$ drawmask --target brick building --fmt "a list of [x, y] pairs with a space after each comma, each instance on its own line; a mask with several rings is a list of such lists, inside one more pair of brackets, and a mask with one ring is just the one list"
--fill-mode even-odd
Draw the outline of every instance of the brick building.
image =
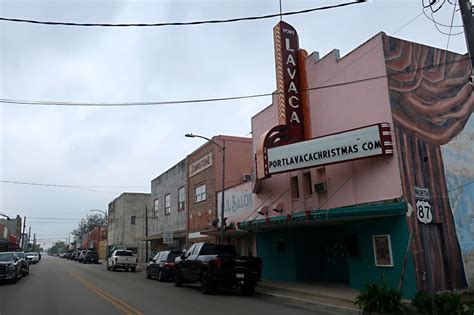
[[[189, 244], [205, 241], [215, 241], [216, 230], [218, 214], [217, 213], [217, 192], [222, 191], [222, 153], [221, 148], [209, 141], [187, 156], [188, 165], [187, 182], [187, 198], [188, 220], [187, 228]], [[251, 138], [218, 135], [210, 139], [225, 148], [225, 189], [242, 183], [251, 173], [253, 165], [252, 148], [252, 142]]]

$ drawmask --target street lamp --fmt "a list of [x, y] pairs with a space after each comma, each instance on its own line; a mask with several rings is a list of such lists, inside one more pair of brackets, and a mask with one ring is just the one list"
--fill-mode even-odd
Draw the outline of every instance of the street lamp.
[[[109, 249], [108, 240], [108, 230], [109, 232], [108, 225], [108, 221], [107, 212], [106, 212], [102, 210], [97, 209], [93, 209], [89, 211], [92, 212], [100, 212], [104, 214], [106, 222], [106, 259], [108, 259], [108, 253]], [[99, 231], [99, 236], [100, 234], [100, 229]]]
[[222, 182], [221, 203], [221, 219], [220, 242], [222, 245], [224, 242], [224, 213], [225, 201], [224, 197], [225, 185], [225, 141], [223, 146], [216, 142], [206, 137], [189, 133], [190, 134], [185, 134], [185, 137], [194, 138], [201, 138], [213, 143], [214, 144], [221, 149], [222, 153]]

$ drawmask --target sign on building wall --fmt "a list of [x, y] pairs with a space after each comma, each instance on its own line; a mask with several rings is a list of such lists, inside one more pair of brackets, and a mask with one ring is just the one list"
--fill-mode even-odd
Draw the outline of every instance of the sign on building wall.
[[[228, 227], [232, 223], [236, 224], [248, 218], [248, 217], [253, 211], [252, 189], [251, 182], [247, 182], [242, 184], [226, 190], [224, 195], [225, 200], [224, 217], [227, 218], [226, 223]], [[222, 201], [221, 203], [222, 198], [221, 191], [217, 195], [218, 214], [220, 214]]]
[[281, 21], [274, 27], [274, 41], [275, 55], [278, 107], [278, 117], [280, 125], [286, 125], [288, 128], [288, 136], [295, 142], [304, 140], [304, 125], [302, 103], [302, 96], [300, 77], [300, 62], [298, 53], [299, 47], [299, 41], [297, 32], [292, 26], [285, 22]]
[[268, 175], [294, 170], [311, 167], [320, 166], [352, 160], [377, 156], [393, 154], [393, 149], [390, 132], [390, 128], [388, 123], [382, 123], [353, 130], [300, 142], [268, 149], [266, 156], [266, 165], [265, 170]]
[[211, 152], [193, 163], [189, 165], [189, 177], [191, 177], [195, 175], [212, 166], [213, 161], [212, 156], [212, 152]]
[[418, 220], [421, 223], [427, 224], [432, 222], [433, 221], [433, 217], [431, 209], [430, 194], [429, 189], [425, 188], [418, 187], [414, 187], [415, 192], [416, 204], [416, 212]]

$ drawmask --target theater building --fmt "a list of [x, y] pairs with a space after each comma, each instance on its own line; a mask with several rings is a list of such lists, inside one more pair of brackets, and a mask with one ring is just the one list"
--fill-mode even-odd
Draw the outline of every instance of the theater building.
[[255, 233], [255, 251], [264, 261], [263, 279], [278, 281], [319, 281], [345, 283], [357, 289], [382, 277], [392, 285], [401, 288], [404, 296], [411, 297], [419, 289], [440, 291], [466, 288], [466, 279], [460, 248], [448, 195], [443, 149], [465, 128], [474, 104], [469, 78], [470, 72], [469, 60], [463, 55], [395, 38], [379, 33], [342, 58], [336, 49], [320, 59], [317, 51], [309, 55], [298, 47], [298, 36], [295, 29], [285, 22], [281, 22], [274, 28], [277, 87], [272, 104], [252, 117], [252, 143], [255, 156], [255, 180], [253, 184], [253, 215], [238, 223], [239, 230]]

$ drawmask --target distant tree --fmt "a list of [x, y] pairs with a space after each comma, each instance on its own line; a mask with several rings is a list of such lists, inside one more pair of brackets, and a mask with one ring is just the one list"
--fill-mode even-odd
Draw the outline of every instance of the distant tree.
[[79, 238], [83, 235], [81, 234], [87, 233], [99, 226], [105, 226], [106, 222], [105, 217], [100, 214], [89, 214], [84, 218], [82, 219], [77, 228], [72, 231], [72, 233], [75, 237]]
[[48, 249], [48, 253], [51, 254], [57, 254], [62, 253], [67, 251], [67, 245], [66, 243], [62, 241], [57, 241], [52, 247]]

